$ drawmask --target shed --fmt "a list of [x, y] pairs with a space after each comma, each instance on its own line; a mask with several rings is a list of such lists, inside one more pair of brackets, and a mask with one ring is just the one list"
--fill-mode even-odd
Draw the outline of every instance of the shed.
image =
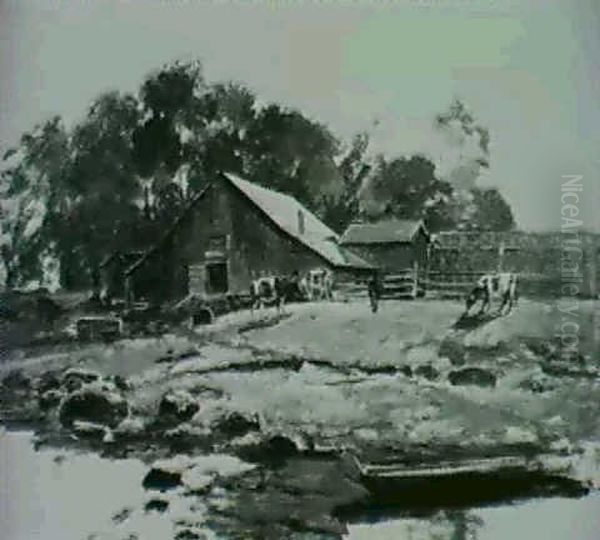
[[428, 247], [430, 240], [430, 235], [422, 220], [401, 220], [396, 219], [380, 221], [373, 223], [354, 223], [349, 226], [342, 236], [339, 244], [352, 250], [372, 263], [380, 267], [383, 274], [393, 274], [414, 268], [418, 273], [426, 272], [428, 256]]

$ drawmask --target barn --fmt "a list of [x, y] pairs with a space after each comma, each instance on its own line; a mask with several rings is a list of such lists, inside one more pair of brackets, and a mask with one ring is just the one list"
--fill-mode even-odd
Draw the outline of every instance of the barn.
[[384, 279], [390, 282], [393, 276], [401, 276], [411, 271], [417, 286], [426, 276], [428, 260], [428, 249], [430, 241], [430, 235], [422, 220], [405, 220], [391, 219], [372, 223], [353, 223], [346, 229], [339, 243], [344, 247], [350, 249], [373, 264], [379, 267]]
[[193, 294], [198, 296], [246, 294], [252, 280], [263, 274], [285, 275], [297, 271], [301, 273], [317, 267], [326, 267], [333, 271], [336, 280], [365, 279], [375, 271], [375, 266], [339, 244], [339, 237], [312, 213], [291, 196], [252, 183], [232, 174], [225, 173], [210, 182], [204, 190], [198, 193], [172, 227], [159, 242], [125, 272], [130, 299], [160, 302], [176, 300]]

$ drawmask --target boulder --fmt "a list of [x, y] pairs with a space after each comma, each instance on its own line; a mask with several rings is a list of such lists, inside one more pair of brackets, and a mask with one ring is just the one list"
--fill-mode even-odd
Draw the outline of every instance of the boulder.
[[179, 530], [175, 536], [175, 540], [201, 540], [205, 537], [194, 531], [192, 529], [187, 528], [185, 529]]
[[228, 413], [214, 422], [211, 427], [214, 430], [229, 438], [243, 437], [247, 433], [260, 430], [260, 423], [257, 415], [251, 415], [245, 414], [235, 411]]
[[144, 508], [145, 512], [156, 511], [160, 513], [164, 512], [168, 509], [169, 505], [169, 501], [164, 500], [160, 499], [152, 499], [147, 502]]
[[63, 394], [60, 390], [54, 389], [50, 389], [38, 395], [38, 402], [40, 409], [44, 410], [48, 410], [58, 406], [63, 398]]
[[430, 364], [426, 364], [418, 366], [415, 370], [415, 376], [422, 377], [430, 381], [438, 380], [439, 376], [439, 371]]
[[101, 380], [101, 376], [96, 372], [89, 370], [78, 368], [70, 368], [63, 374], [62, 385], [68, 392], [73, 392], [83, 387], [84, 385]]
[[465, 362], [465, 347], [461, 342], [451, 337], [446, 337], [441, 343], [438, 352], [439, 357], [447, 357], [454, 366], [462, 366]]
[[117, 389], [123, 392], [127, 391], [131, 389], [131, 385], [130, 384], [125, 377], [124, 377], [120, 375], [115, 375], [111, 378], [114, 385], [115, 385]]
[[161, 491], [170, 490], [182, 485], [182, 471], [168, 470], [158, 467], [153, 467], [146, 475], [143, 480], [143, 487], [146, 489], [153, 489]]
[[106, 434], [105, 426], [92, 422], [76, 420], [74, 421], [72, 426], [73, 432], [77, 434], [79, 437], [84, 438], [95, 440], [103, 440]]
[[36, 383], [36, 387], [40, 395], [48, 391], [53, 390], [59, 390], [61, 387], [61, 379], [58, 373], [49, 371], [42, 374], [38, 379]]
[[238, 451], [239, 455], [248, 460], [251, 461], [275, 464], [279, 464], [284, 462], [291, 457], [298, 456], [301, 452], [296, 443], [288, 436], [281, 434], [276, 434], [269, 436], [261, 437], [256, 441], [239, 448]]
[[125, 399], [119, 394], [106, 385], [102, 386], [99, 385], [95, 387], [88, 386], [76, 391], [65, 398], [61, 404], [59, 414], [59, 418], [62, 425], [66, 427], [72, 427], [73, 423], [77, 420], [92, 422], [108, 426], [112, 428], [116, 427], [128, 414], [128, 405]]
[[184, 390], [178, 390], [176, 391], [169, 391], [160, 399], [158, 414], [161, 420], [166, 420], [178, 422], [186, 421], [192, 418], [200, 408], [198, 403], [190, 393]]
[[453, 371], [448, 374], [449, 382], [453, 385], [474, 385], [482, 387], [495, 387], [497, 379], [495, 375], [487, 369], [476, 367], [469, 367]]
[[534, 373], [522, 380], [518, 385], [521, 390], [529, 391], [535, 393], [542, 393], [554, 390], [557, 388], [557, 383], [553, 378], [548, 376], [543, 373]]
[[2, 385], [6, 388], [12, 390], [29, 390], [31, 387], [31, 380], [28, 376], [24, 375], [23, 371], [19, 369], [16, 369], [11, 371], [6, 375], [2, 381]]

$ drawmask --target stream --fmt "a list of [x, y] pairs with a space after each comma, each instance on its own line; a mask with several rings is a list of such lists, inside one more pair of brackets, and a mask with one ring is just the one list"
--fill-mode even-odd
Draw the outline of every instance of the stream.
[[[83, 453], [72, 450], [50, 449], [35, 450], [33, 433], [24, 431], [0, 431], [0, 526], [3, 540], [81, 540], [128, 539], [161, 540], [175, 538], [175, 522], [182, 515], [190, 516], [189, 502], [182, 497], [172, 499], [167, 512], [145, 511], [144, 506], [153, 497], [141, 487], [147, 466], [137, 459], [108, 460], [91, 453]], [[473, 508], [463, 512], [438, 512], [429, 516], [375, 517], [358, 517], [358, 522], [349, 524], [345, 540], [505, 540], [509, 538], [556, 540], [597, 540], [600, 536], [600, 493], [596, 491], [581, 499], [552, 498], [484, 508]]]

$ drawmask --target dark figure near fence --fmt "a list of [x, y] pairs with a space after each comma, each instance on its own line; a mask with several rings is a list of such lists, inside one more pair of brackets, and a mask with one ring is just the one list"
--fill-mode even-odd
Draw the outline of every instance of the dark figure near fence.
[[375, 313], [378, 311], [378, 306], [380, 294], [380, 286], [378, 276], [374, 275], [368, 282], [368, 293], [372, 312]]

